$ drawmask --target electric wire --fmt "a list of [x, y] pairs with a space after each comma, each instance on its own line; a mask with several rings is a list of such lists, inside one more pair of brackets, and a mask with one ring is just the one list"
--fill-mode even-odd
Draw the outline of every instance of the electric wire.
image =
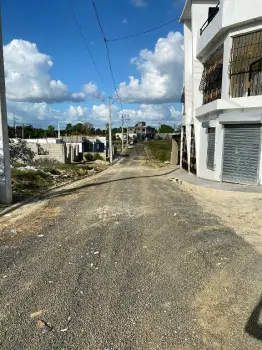
[[71, 10], [81, 37], [90, 56], [93, 64], [98, 74], [106, 89], [107, 89], [107, 87], [102, 75], [100, 71], [93, 55], [90, 49], [86, 39], [83, 33], [83, 31], [78, 19], [75, 11], [71, 0], [68, 0]]

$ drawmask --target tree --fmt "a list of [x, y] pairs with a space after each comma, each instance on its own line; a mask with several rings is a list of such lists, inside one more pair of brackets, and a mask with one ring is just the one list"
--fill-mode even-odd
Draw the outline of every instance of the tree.
[[163, 124], [162, 124], [159, 129], [159, 133], [173, 133], [174, 131], [174, 130], [171, 126]]
[[70, 123], [69, 123], [66, 125], [65, 132], [67, 135], [71, 135], [73, 130], [72, 124]]
[[92, 133], [94, 129], [93, 124], [89, 122], [87, 122], [83, 124], [82, 130], [83, 134], [88, 135], [92, 135]]
[[27, 145], [26, 141], [19, 139], [18, 142], [16, 142], [12, 140], [11, 139], [9, 143], [10, 153], [10, 160], [11, 164], [21, 161], [24, 162], [28, 162], [32, 161], [35, 155], [35, 154]]
[[56, 136], [55, 135], [55, 129], [53, 125], [49, 125], [46, 131], [47, 135], [47, 136], [52, 137]]

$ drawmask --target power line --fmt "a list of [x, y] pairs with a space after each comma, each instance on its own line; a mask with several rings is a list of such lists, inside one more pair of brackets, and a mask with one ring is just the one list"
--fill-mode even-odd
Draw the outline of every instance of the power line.
[[94, 10], [96, 15], [97, 20], [102, 34], [106, 49], [107, 55], [107, 57], [111, 74], [115, 91], [116, 95], [118, 98], [120, 102], [121, 107], [122, 111], [123, 109], [122, 101], [119, 95], [117, 90], [116, 83], [113, 70], [112, 63], [111, 59], [108, 45], [108, 41], [106, 38], [104, 30], [101, 22], [99, 16], [96, 6], [95, 1], [93, 0], [91, 0], [93, 5]]
[[73, 5], [71, 1], [72, 0], [68, 0], [73, 16], [77, 25], [77, 27], [88, 52], [91, 58], [93, 64], [97, 72], [107, 90], [107, 87], [98, 67], [96, 63], [93, 55], [91, 51], [83, 33], [82, 27], [81, 26], [76, 15]]
[[140, 32], [126, 36], [110, 39], [106, 39], [107, 42], [113, 42], [127, 39], [149, 33], [150, 32], [157, 30], [166, 26], [179, 20], [179, 18], [176, 18], [172, 20], [165, 23], [161, 25], [159, 25], [150, 29]]

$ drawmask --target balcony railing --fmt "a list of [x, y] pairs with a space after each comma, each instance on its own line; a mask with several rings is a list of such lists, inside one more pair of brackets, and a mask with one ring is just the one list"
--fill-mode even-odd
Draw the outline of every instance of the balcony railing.
[[210, 8], [210, 14], [208, 18], [201, 28], [200, 31], [200, 35], [202, 35], [205, 30], [209, 25], [215, 17], [219, 11], [220, 1], [219, 1], [216, 7], [212, 8]]

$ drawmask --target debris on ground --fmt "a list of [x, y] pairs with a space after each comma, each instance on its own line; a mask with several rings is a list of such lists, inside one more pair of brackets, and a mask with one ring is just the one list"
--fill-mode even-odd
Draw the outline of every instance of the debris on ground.
[[44, 313], [48, 311], [49, 310], [43, 309], [38, 311], [37, 311], [30, 314], [30, 317], [33, 318], [37, 317]]
[[68, 328], [63, 328], [65, 329], [61, 329], [61, 332], [67, 332], [68, 330]]
[[38, 238], [41, 238], [45, 236], [42, 234], [37, 235]]
[[36, 324], [37, 329], [42, 333], [46, 333], [51, 331], [52, 329], [52, 327], [45, 322], [41, 320], [38, 320]]

